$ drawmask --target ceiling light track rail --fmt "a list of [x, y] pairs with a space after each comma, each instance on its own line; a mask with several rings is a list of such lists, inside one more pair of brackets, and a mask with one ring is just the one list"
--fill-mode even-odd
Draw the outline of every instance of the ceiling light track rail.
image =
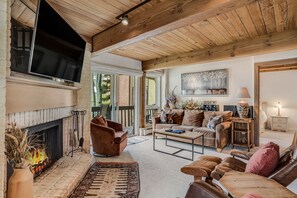
[[151, 1], [152, 0], [144, 0], [144, 1], [137, 5], [131, 8], [125, 12], [120, 15], [119, 15], [116, 17], [115, 18], [119, 20], [120, 20], [124, 19], [122, 18], [128, 15], [128, 13], [129, 13], [142, 6], [147, 3]]

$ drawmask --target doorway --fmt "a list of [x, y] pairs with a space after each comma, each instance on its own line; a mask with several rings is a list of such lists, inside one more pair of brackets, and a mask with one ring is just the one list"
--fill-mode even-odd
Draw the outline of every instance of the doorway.
[[[260, 143], [260, 139], [261, 129], [263, 129], [263, 120], [262, 123], [260, 117], [263, 117], [263, 111], [262, 106], [260, 87], [261, 89], [261, 73], [268, 72], [288, 71], [293, 70], [297, 70], [297, 58], [292, 58], [294, 59], [289, 59], [274, 61], [255, 63], [255, 81], [254, 88], [255, 92], [254, 97], [254, 101], [255, 123], [255, 143], [258, 147]], [[280, 104], [276, 101], [275, 107], [275, 111], [279, 109], [281, 104]], [[277, 117], [278, 112], [275, 112], [275, 113]], [[264, 110], [266, 105], [264, 102]], [[279, 80], [276, 77], [275, 81]], [[288, 92], [291, 90], [287, 90]]]
[[134, 97], [135, 93], [135, 79], [133, 76], [123, 75], [108, 74], [98, 73], [92, 73], [92, 116], [102, 115], [106, 118], [113, 121], [121, 123], [123, 125], [124, 129], [128, 131], [129, 135], [134, 135], [135, 129], [135, 113], [134, 109], [135, 101]]

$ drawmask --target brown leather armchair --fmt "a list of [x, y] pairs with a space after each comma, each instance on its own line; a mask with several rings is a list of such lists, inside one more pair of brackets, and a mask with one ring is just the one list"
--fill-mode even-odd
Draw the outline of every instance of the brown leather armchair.
[[[210, 183], [212, 179], [220, 180], [226, 172], [235, 171], [244, 172], [247, 164], [243, 161], [236, 158], [240, 158], [248, 160], [254, 153], [235, 150], [232, 150], [230, 154], [234, 157], [227, 157], [223, 159], [213, 156], [202, 156], [192, 163], [181, 168], [181, 172], [194, 176], [194, 179], [201, 179], [201, 177], [205, 177], [207, 182]], [[291, 146], [281, 153], [278, 164], [276, 170], [268, 177], [273, 179], [284, 186], [287, 186], [297, 178], [297, 133], [295, 133]]]
[[[291, 146], [281, 153], [279, 160], [278, 165], [274, 172], [268, 177], [273, 179], [284, 186], [287, 186], [297, 178], [297, 133], [295, 133]], [[227, 172], [232, 171], [238, 171], [243, 172], [245, 171], [246, 163], [236, 158], [241, 158], [247, 160], [249, 160], [253, 154], [253, 153], [235, 150], [232, 150], [230, 154], [234, 157], [228, 157], [223, 160], [220, 164], [215, 167], [211, 174], [211, 177], [218, 180]]]
[[196, 180], [195, 182], [191, 183], [189, 187], [186, 195], [185, 198], [223, 198], [229, 198], [229, 196], [228, 196], [221, 191], [207, 183], [201, 180]]
[[107, 124], [107, 127], [103, 124], [96, 122], [97, 117], [96, 117], [92, 120], [91, 125], [91, 138], [93, 147], [93, 151], [97, 154], [109, 156], [121, 155], [119, 154], [124, 150], [127, 145], [127, 139], [128, 133], [123, 131], [123, 129], [122, 124], [117, 123], [109, 120], [106, 120]]

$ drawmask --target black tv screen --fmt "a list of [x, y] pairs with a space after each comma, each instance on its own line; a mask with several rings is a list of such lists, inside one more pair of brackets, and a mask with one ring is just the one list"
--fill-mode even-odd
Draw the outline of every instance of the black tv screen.
[[74, 82], [80, 82], [81, 74], [83, 63], [85, 47], [86, 43], [77, 32], [73, 30], [71, 26], [67, 24], [61, 16], [44, 0], [40, 0], [37, 12], [35, 26], [33, 34], [30, 57], [29, 64], [29, 73], [30, 73], [47, 77], [51, 77], [63, 79]]

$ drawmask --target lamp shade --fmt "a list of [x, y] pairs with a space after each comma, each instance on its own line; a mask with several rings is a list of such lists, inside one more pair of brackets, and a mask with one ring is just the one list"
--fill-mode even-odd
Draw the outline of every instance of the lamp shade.
[[250, 95], [247, 88], [245, 87], [241, 87], [237, 90], [236, 97], [237, 98], [250, 98]]

